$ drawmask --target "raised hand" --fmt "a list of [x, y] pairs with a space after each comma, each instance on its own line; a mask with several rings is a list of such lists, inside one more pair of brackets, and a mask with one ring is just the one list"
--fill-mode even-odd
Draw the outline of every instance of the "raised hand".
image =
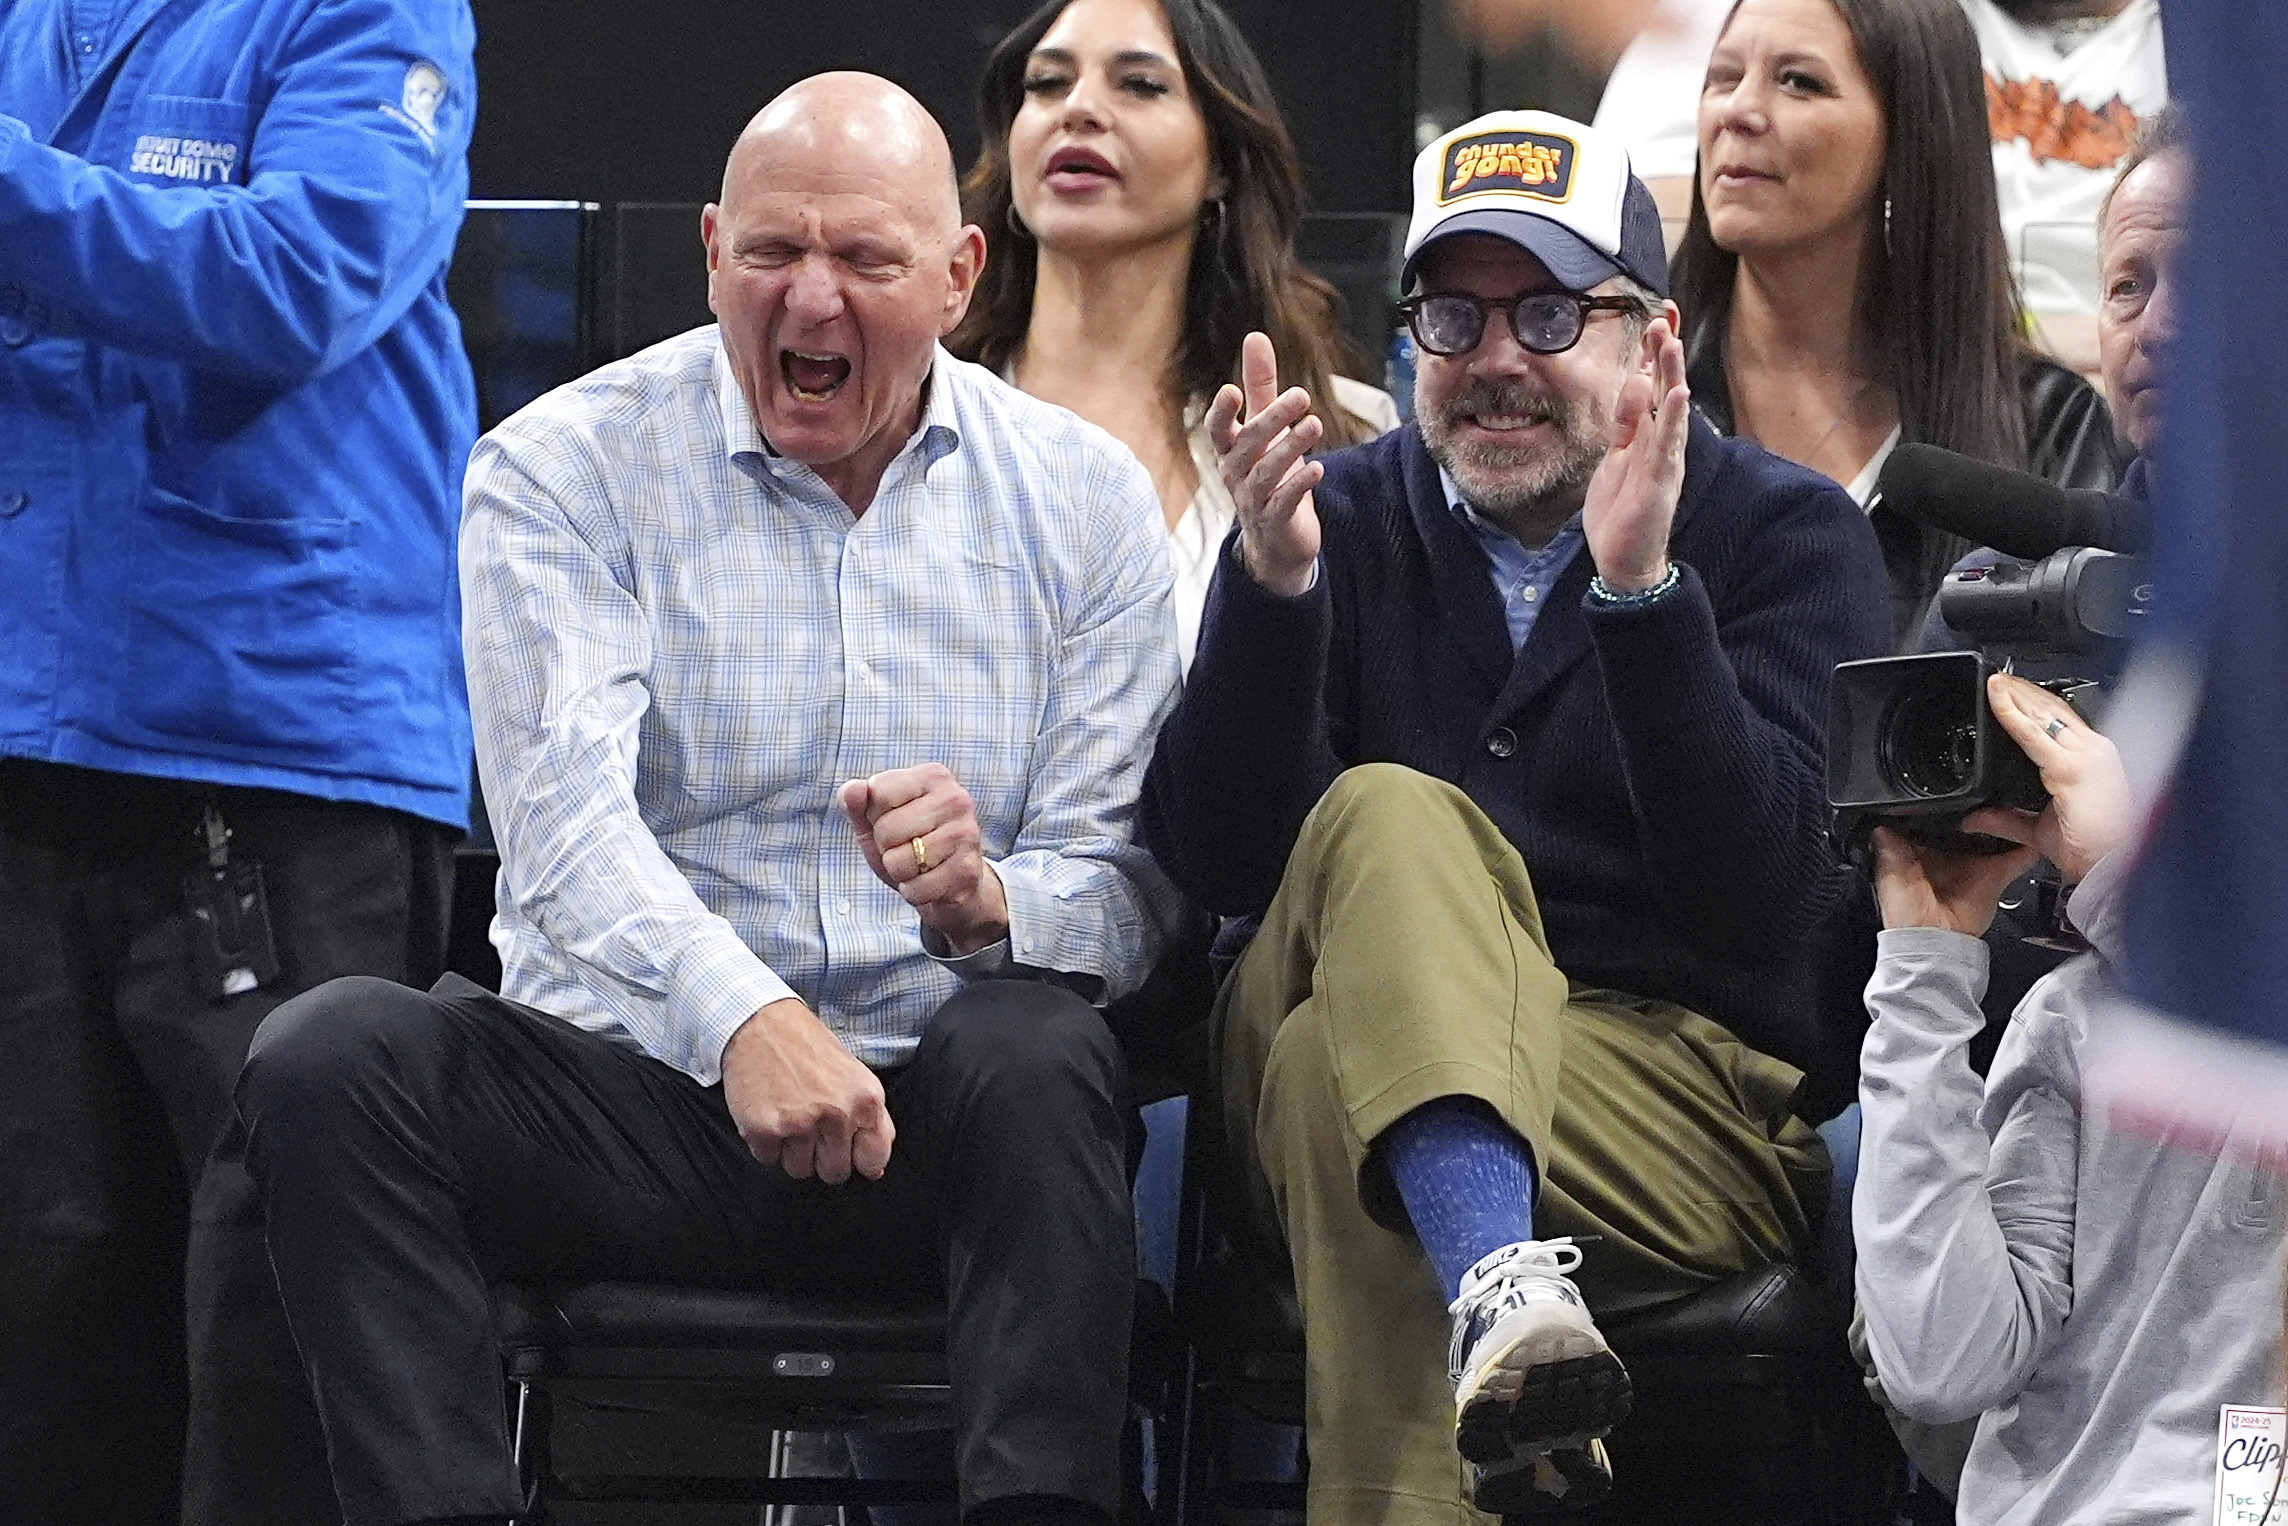
[[1310, 491], [1323, 475], [1323, 466], [1306, 458], [1324, 437], [1309, 394], [1299, 387], [1277, 394], [1277, 360], [1269, 337], [1256, 331], [1243, 340], [1241, 374], [1244, 387], [1224, 384], [1212, 401], [1206, 419], [1223, 482], [1234, 502], [1241, 527], [1241, 556], [1252, 578], [1272, 592], [1291, 597], [1308, 590], [1320, 547], [1320, 529]]
[[1667, 545], [1682, 487], [1690, 411], [1683, 346], [1668, 317], [1652, 320], [1642, 341], [1654, 352], [1656, 378], [1637, 371], [1624, 385], [1616, 414], [1614, 443], [1586, 489], [1582, 512], [1584, 534], [1600, 579], [1615, 592], [1637, 592], [1657, 584], [1668, 572]]
[[970, 954], [1004, 938], [1009, 931], [1007, 902], [999, 876], [984, 858], [974, 799], [943, 764], [928, 763], [846, 782], [839, 792], [840, 802], [872, 871], [918, 911], [924, 924], [944, 938], [956, 954]]
[[2134, 829], [2135, 811], [2125, 769], [2112, 742], [2089, 726], [2062, 698], [2015, 675], [1996, 673], [1988, 678], [1988, 702], [1997, 721], [2034, 763], [2052, 800], [2039, 814], [1995, 806], [1970, 814], [1964, 828], [2031, 846], [2055, 865], [2067, 884], [2078, 883], [2101, 858], [2129, 839]]
[[813, 1176], [838, 1186], [854, 1172], [878, 1180], [888, 1164], [896, 1135], [879, 1078], [855, 1058], [801, 1001], [789, 998], [761, 1008], [735, 1031], [721, 1055], [725, 1102], [745, 1144], [760, 1162], [778, 1165], [796, 1179]]

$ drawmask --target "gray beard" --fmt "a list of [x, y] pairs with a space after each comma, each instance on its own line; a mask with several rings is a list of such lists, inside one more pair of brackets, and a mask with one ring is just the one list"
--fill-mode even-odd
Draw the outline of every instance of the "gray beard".
[[[1472, 508], [1531, 549], [1545, 545], [1580, 509], [1588, 484], [1607, 453], [1608, 443], [1585, 429], [1580, 409], [1560, 399], [1511, 386], [1477, 384], [1420, 419], [1425, 444], [1433, 459], [1448, 473]], [[1466, 413], [1545, 412], [1557, 426], [1561, 440], [1553, 447], [1513, 447], [1457, 442], [1454, 432]]]

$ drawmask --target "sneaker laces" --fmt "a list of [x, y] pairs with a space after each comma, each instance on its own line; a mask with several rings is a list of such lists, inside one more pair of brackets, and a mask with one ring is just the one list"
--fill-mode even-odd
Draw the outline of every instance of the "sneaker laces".
[[1582, 1263], [1583, 1254], [1570, 1236], [1554, 1239], [1516, 1242], [1486, 1256], [1470, 1268], [1461, 1279], [1458, 1295], [1447, 1311], [1456, 1316], [1490, 1292], [1495, 1294], [1494, 1301], [1505, 1305], [1510, 1301], [1502, 1296], [1530, 1280], [1559, 1280], [1578, 1297], [1568, 1275]]
[[1532, 1302], [1553, 1300], [1586, 1307], [1568, 1274], [1582, 1264], [1582, 1252], [1569, 1236], [1555, 1239], [1516, 1242], [1482, 1258], [1463, 1275], [1457, 1297], [1447, 1308], [1454, 1321], [1449, 1356], [1449, 1374], [1458, 1382], [1475, 1339], [1508, 1312]]

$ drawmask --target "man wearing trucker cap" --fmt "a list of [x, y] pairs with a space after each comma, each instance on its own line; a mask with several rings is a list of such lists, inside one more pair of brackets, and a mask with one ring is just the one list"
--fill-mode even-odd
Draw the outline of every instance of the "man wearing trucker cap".
[[1863, 517], [1831, 481], [1716, 433], [1691, 413], [1656, 210], [1619, 148], [1580, 123], [1508, 111], [1467, 123], [1417, 158], [1402, 307], [1421, 351], [1414, 426], [1318, 460], [1313, 398], [1276, 390], [1269, 342], [1250, 336], [1240, 386], [1222, 389], [1209, 422], [1241, 518], [1210, 592], [1198, 658], [1147, 782], [1150, 841], [1183, 888], [1218, 912], [1263, 918], [1215, 1009], [1216, 1088], [1240, 1218], [1282, 1238], [1306, 1324], [1313, 1525], [1517, 1512], [1556, 1495], [1578, 1504], [1611, 1486], [1600, 1436], [1627, 1410], [1628, 1383], [1592, 1316], [1638, 1311], [1809, 1249], [1828, 1166], [1811, 1124], [1849, 1100], [1856, 1004], [1818, 1002], [1808, 955], [1848, 884], [1825, 844], [1824, 707], [1833, 664], [1887, 648], [1883, 564]]

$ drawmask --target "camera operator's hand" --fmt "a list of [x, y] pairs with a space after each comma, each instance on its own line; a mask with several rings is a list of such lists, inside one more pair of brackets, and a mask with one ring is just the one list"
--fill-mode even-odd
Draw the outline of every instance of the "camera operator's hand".
[[1981, 937], [1995, 918], [2002, 890], [2034, 863], [2037, 854], [2029, 847], [2005, 854], [1980, 855], [1953, 852], [1903, 835], [1888, 826], [1876, 826], [1873, 835], [1876, 895], [1885, 928], [1929, 927]]
[[2035, 765], [2052, 801], [2038, 814], [2002, 807], [1989, 807], [1966, 817], [1963, 828], [2031, 846], [2056, 866], [2067, 885], [2077, 884], [2099, 860], [2131, 837], [2135, 816], [2126, 772], [2111, 741], [2087, 725], [2065, 700], [2015, 675], [1994, 674], [1988, 680], [1989, 705], [1998, 722]]

